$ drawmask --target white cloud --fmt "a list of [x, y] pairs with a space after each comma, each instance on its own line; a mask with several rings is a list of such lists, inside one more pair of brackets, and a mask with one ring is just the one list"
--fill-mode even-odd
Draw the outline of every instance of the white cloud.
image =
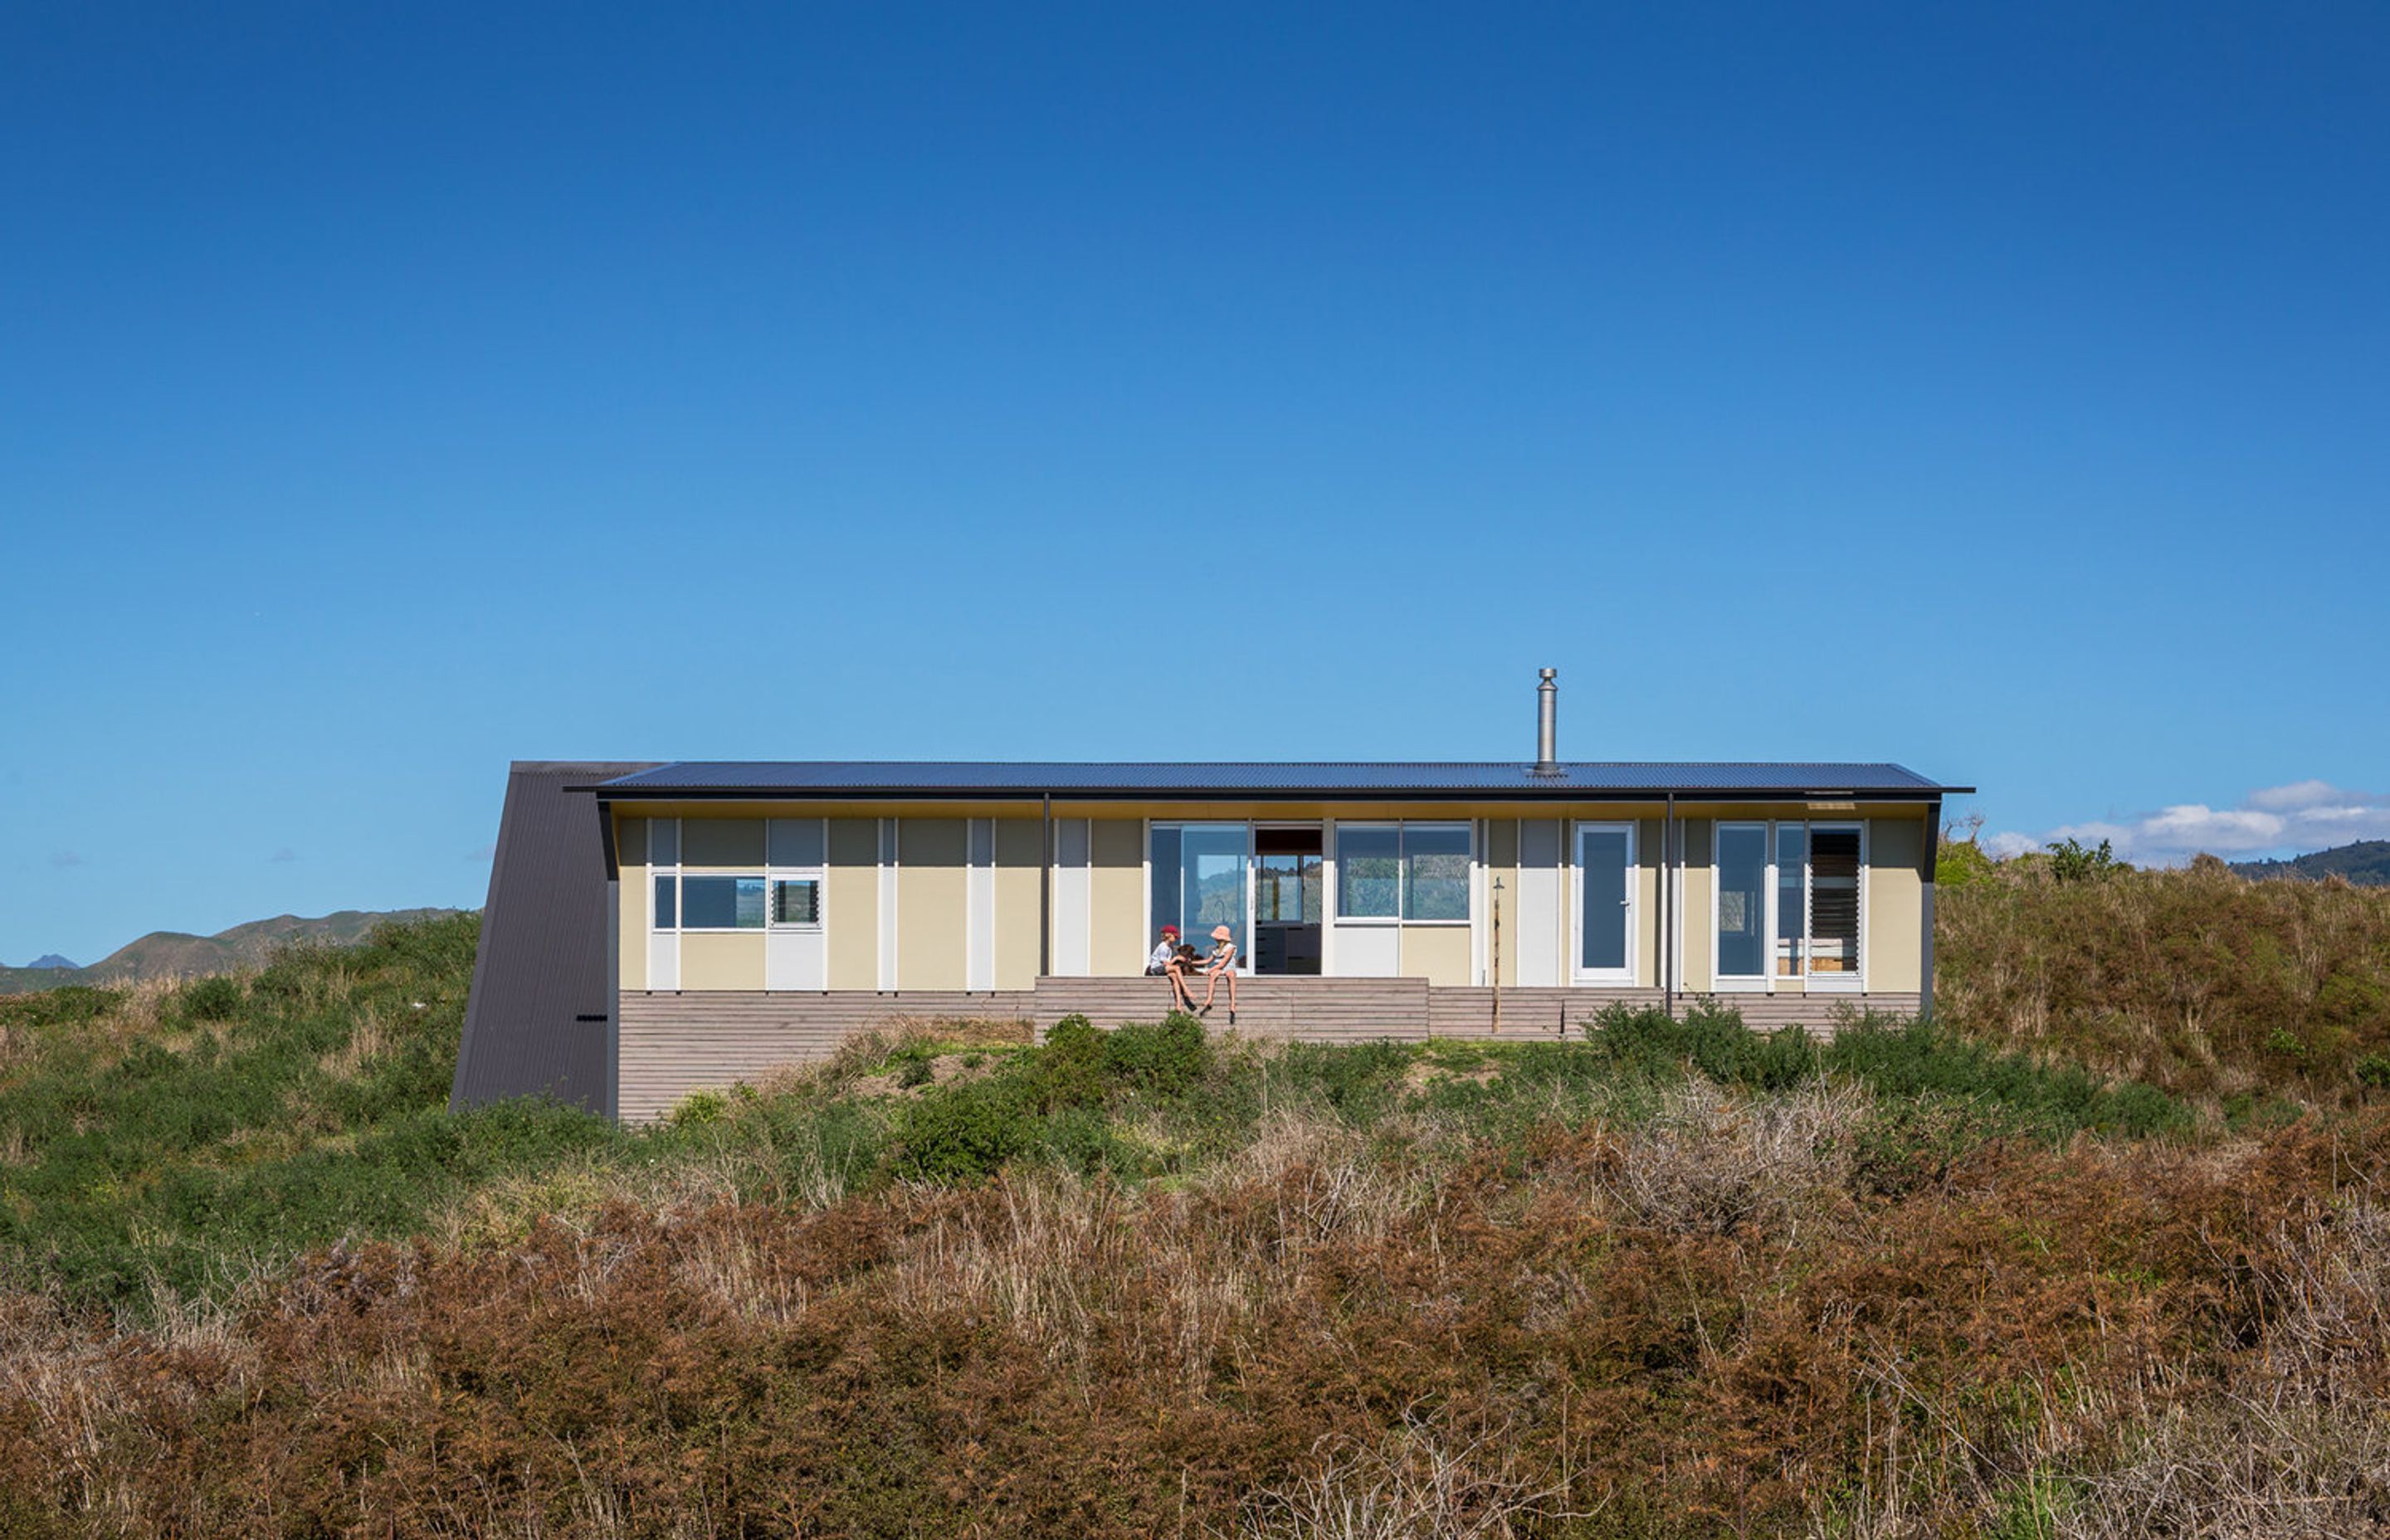
[[2315, 850], [2371, 839], [2390, 839], [2390, 795], [2349, 790], [2316, 779], [2251, 791], [2237, 806], [2218, 809], [2204, 803], [2175, 804], [2125, 819], [2070, 823], [2037, 834], [2004, 830], [1984, 838], [1986, 850], [2000, 856], [2038, 849], [2046, 842], [2074, 838], [2090, 846], [2108, 839], [2119, 856], [2144, 865], [2177, 865], [2202, 852], [2230, 857]]

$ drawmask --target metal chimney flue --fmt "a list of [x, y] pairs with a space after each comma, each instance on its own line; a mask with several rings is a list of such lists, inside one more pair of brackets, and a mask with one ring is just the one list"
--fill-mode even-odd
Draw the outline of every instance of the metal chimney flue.
[[1558, 773], [1556, 740], [1556, 669], [1542, 668], [1538, 688], [1538, 724], [1536, 773], [1553, 776]]

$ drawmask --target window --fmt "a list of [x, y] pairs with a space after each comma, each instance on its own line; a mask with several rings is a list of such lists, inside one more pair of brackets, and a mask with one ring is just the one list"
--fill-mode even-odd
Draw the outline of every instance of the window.
[[1317, 924], [1323, 918], [1323, 897], [1321, 888], [1322, 858], [1318, 853], [1257, 853], [1255, 859], [1255, 918], [1258, 923]]
[[760, 876], [734, 876], [685, 874], [681, 879], [681, 929], [686, 930], [763, 930], [765, 915], [765, 879]]
[[1359, 826], [1344, 824], [1337, 828], [1338, 866], [1338, 916], [1342, 918], [1399, 918], [1402, 882], [1401, 833], [1399, 826]]
[[676, 929], [677, 876], [669, 872], [658, 872], [653, 879], [654, 915], [653, 927], [661, 931]]
[[801, 878], [775, 878], [772, 882], [771, 925], [775, 927], [815, 927], [820, 923], [820, 879], [812, 877]]
[[1471, 831], [1467, 826], [1405, 825], [1403, 828], [1403, 917], [1413, 921], [1466, 921], [1470, 915]]
[[1717, 833], [1716, 858], [1717, 905], [1717, 974], [1731, 978], [1758, 978], [1764, 974], [1767, 827], [1764, 824], [1720, 824]]
[[1807, 896], [1804, 880], [1806, 843], [1806, 827], [1794, 823], [1779, 824], [1776, 830], [1777, 900], [1776, 971], [1780, 977], [1798, 977], [1803, 970], [1808, 914]]
[[1397, 919], [1414, 922], [1467, 922], [1471, 910], [1471, 838], [1470, 826], [1428, 824], [1361, 825], [1346, 823], [1338, 825], [1337, 914], [1340, 919]]
[[1811, 830], [1810, 877], [1809, 969], [1810, 974], [1856, 976], [1859, 969], [1859, 904], [1860, 830], [1856, 828], [1818, 827]]
[[1153, 825], [1150, 850], [1152, 925], [1178, 924], [1184, 941], [1206, 949], [1212, 930], [1220, 925], [1227, 926], [1242, 957], [1248, 955], [1246, 930], [1248, 860], [1251, 840], [1249, 827], [1240, 824]]
[[1719, 981], [1756, 987], [1767, 977], [1857, 984], [1860, 974], [1863, 827], [1856, 824], [1813, 824], [1792, 820], [1772, 823], [1720, 823], [1715, 833], [1715, 974]]

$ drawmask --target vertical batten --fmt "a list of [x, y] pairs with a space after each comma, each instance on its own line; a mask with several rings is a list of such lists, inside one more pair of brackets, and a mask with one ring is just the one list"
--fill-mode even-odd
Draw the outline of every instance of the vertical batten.
[[1090, 822], [1086, 818], [1068, 817], [1055, 820], [1055, 853], [1053, 943], [1052, 968], [1058, 976], [1081, 977], [1091, 974], [1091, 921]]
[[1557, 986], [1563, 982], [1561, 962], [1565, 953], [1563, 935], [1562, 870], [1561, 862], [1561, 823], [1557, 819], [1530, 818], [1520, 820], [1517, 911], [1517, 982], [1523, 987]]
[[877, 987], [883, 992], [898, 988], [898, 899], [899, 821], [893, 816], [878, 819], [878, 947]]

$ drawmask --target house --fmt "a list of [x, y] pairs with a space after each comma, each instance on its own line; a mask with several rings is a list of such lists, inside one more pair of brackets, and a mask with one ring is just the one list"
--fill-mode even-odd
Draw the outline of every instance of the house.
[[1169, 985], [1142, 972], [1162, 924], [1198, 939], [1225, 924], [1241, 948], [1240, 1030], [1305, 1036], [1553, 1035], [1611, 1002], [1733, 1001], [1755, 1025], [1827, 1027], [1849, 1007], [1916, 1014], [1932, 996], [1934, 860], [1942, 798], [1962, 792], [1891, 764], [1643, 764], [1560, 761], [1555, 754], [1554, 682], [1540, 684], [1538, 754], [1532, 762], [1312, 764], [727, 763], [518, 764], [510, 777], [453, 1104], [545, 1092], [631, 1120], [657, 1116], [685, 1095], [828, 1052], [843, 1034], [885, 1016], [1001, 1016], [1048, 1025], [1073, 1011], [1107, 1024], [1163, 1015]]

